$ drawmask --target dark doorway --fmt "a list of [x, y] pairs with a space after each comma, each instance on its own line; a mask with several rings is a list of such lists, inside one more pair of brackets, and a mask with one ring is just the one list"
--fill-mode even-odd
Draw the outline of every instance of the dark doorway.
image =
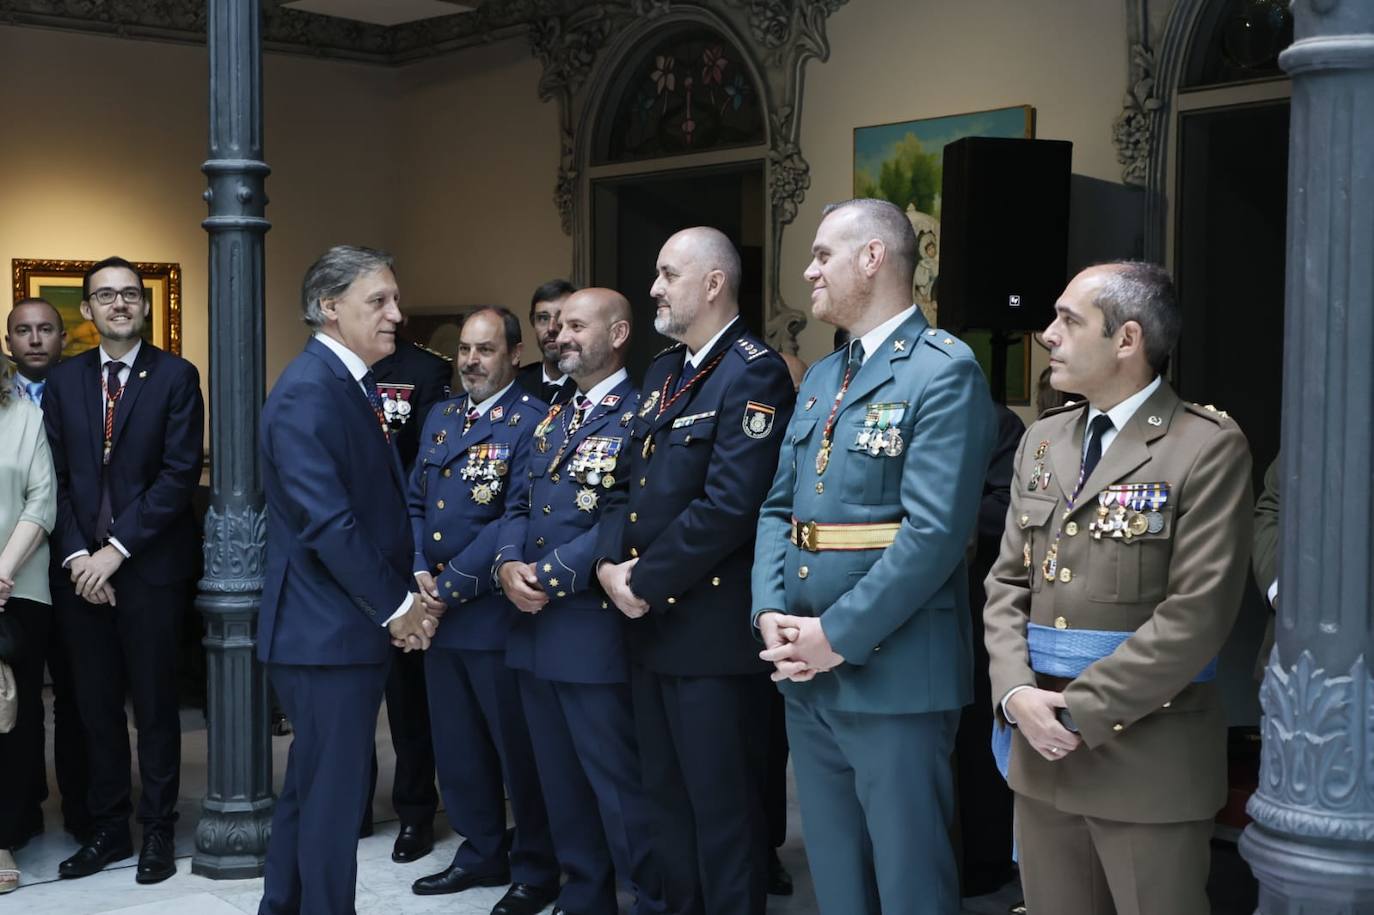
[[1282, 373], [1289, 102], [1285, 100], [1184, 115], [1181, 122], [1177, 279], [1184, 316], [1183, 337], [1179, 346], [1176, 379], [1181, 397], [1227, 410], [1246, 434], [1254, 457], [1257, 487], [1268, 464], [1278, 453]]
[[638, 383], [655, 354], [673, 342], [653, 329], [654, 304], [648, 293], [655, 279], [655, 266], [660, 248], [673, 233], [684, 228], [701, 225], [716, 227], [730, 237], [741, 254], [743, 269], [740, 308], [747, 325], [758, 334], [763, 330], [763, 265], [765, 205], [762, 162], [755, 161], [722, 166], [597, 180], [592, 183], [592, 284], [620, 290], [632, 303], [635, 321], [628, 362], [631, 377]]

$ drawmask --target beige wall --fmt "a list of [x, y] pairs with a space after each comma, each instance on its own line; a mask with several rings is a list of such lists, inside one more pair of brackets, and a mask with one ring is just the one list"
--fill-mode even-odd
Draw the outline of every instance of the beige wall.
[[[207, 65], [205, 48], [122, 40], [26, 28], [0, 27], [0, 111], [10, 130], [0, 149], [0, 261], [9, 273], [11, 258], [96, 259], [114, 253], [136, 260], [178, 262], [183, 269], [183, 353], [206, 372], [208, 361], [207, 284], [208, 237], [200, 224], [208, 211], [201, 197], [206, 181], [199, 169], [207, 150]], [[267, 376], [270, 382], [300, 346], [304, 331], [297, 317], [299, 281], [308, 263], [329, 244], [344, 241], [385, 246], [393, 243], [397, 221], [392, 154], [395, 138], [394, 71], [271, 55], [264, 60], [266, 157], [273, 170], [267, 185], [272, 230], [267, 235]]]

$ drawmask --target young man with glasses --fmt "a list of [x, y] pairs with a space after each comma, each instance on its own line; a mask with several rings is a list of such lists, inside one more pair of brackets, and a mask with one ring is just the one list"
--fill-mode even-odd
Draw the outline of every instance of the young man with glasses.
[[94, 264], [83, 277], [81, 312], [99, 331], [100, 345], [55, 367], [49, 374], [42, 401], [58, 486], [58, 516], [51, 543], [54, 557], [67, 575], [54, 575], [54, 605], [73, 671], [77, 703], [86, 728], [91, 778], [87, 797], [93, 826], [85, 844], [59, 867], [62, 878], [85, 877], [133, 853], [128, 819], [131, 812], [130, 761], [125, 695], [131, 695], [137, 728], [141, 795], [136, 816], [143, 827], [143, 843], [136, 878], [139, 883], [159, 882], [175, 873], [173, 838], [180, 765], [180, 730], [176, 685], [177, 630], [199, 565], [199, 539], [190, 504], [201, 473], [204, 409], [197, 370], [189, 362], [157, 348], [141, 336], [150, 311], [140, 275], [132, 263], [113, 256]]

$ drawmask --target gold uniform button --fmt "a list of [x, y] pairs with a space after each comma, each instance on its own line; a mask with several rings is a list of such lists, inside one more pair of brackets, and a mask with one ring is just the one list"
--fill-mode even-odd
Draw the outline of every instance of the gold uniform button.
[[824, 491], [824, 486], [823, 482], [819, 481], [815, 485], [815, 490], [817, 494], [822, 494]]
[[1077, 523], [1070, 521], [1065, 526], [1065, 534], [1069, 536], [1076, 536], [1079, 529]]
[[545, 543], [545, 539], [542, 537], [536, 538], [536, 547], [543, 547]]
[[452, 476], [452, 468], [443, 468], [442, 475], [447, 478]]
[[1073, 574], [1070, 568], [1064, 566], [1059, 573], [1059, 581], [1066, 584], [1072, 582]]
[[803, 564], [798, 570], [798, 574], [799, 578], [804, 579], [808, 578], [809, 572], [809, 568]]
[[558, 591], [556, 595], [558, 598], [562, 598], [566, 597], [566, 592], [561, 590], [559, 591]]
[[647, 484], [647, 478], [641, 477], [638, 484], [642, 487], [645, 487]]
[[550, 477], [552, 483], [556, 484], [560, 481], [560, 477], [557, 473], [553, 473]]
[[1124, 725], [1118, 722], [1113, 725], [1112, 728], [1114, 732], [1120, 732], [1124, 730]]
[[436, 508], [442, 511], [445, 507], [445, 502], [443, 499], [439, 499], [436, 503]]
[[441, 532], [435, 531], [432, 535], [433, 541], [442, 541], [442, 536]]
[[713, 586], [720, 586], [720, 577], [713, 577], [711, 582]]
[[633, 547], [629, 550], [631, 558], [637, 558], [639, 555], [638, 549]]
[[1165, 702], [1162, 707], [1166, 709], [1171, 707], [1172, 701], [1172, 700]]
[[551, 505], [544, 505], [542, 509], [543, 514], [547, 515], [551, 513]]
[[1025, 527], [1029, 522], [1029, 514], [1022, 514], [1019, 519], [1019, 523], [1021, 527]]
[[676, 603], [676, 598], [674, 597], [671, 597], [667, 598], [667, 603], [671, 605], [672, 605]]
[[1061, 616], [1055, 618], [1053, 626], [1060, 631], [1068, 628], [1068, 624], [1066, 618]]
[[633, 523], [637, 522], [637, 513], [632, 511], [629, 515], [629, 522]]

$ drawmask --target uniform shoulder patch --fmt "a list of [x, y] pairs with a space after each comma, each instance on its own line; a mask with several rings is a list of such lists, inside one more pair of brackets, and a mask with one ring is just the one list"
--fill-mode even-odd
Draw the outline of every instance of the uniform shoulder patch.
[[655, 360], [665, 355], [685, 348], [685, 344], [680, 342], [676, 342], [671, 344], [658, 352], [654, 357]]
[[736, 341], [735, 348], [737, 352], [748, 362], [766, 355], [773, 350], [767, 345], [753, 341], [746, 337], [741, 337]]

